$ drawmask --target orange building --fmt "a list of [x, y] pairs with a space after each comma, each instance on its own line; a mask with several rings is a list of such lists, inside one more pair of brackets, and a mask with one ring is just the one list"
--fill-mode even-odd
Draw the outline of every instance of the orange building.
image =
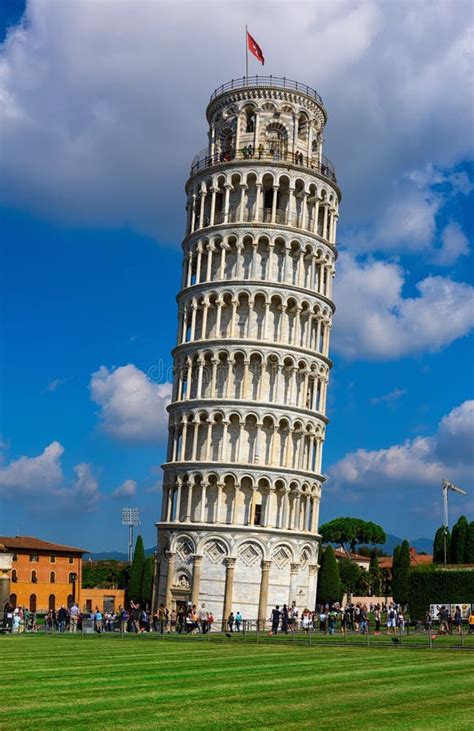
[[0, 542], [9, 553], [13, 553], [13, 560], [10, 578], [10, 601], [16, 606], [22, 606], [40, 612], [77, 602], [80, 607], [82, 578], [82, 555], [88, 551], [82, 549], [49, 542], [32, 537], [21, 536], [11, 537], [0, 536]]

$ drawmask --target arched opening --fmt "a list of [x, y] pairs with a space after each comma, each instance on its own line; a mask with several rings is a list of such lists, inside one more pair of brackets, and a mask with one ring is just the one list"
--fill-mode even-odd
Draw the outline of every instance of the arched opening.
[[54, 611], [56, 603], [55, 596], [54, 594], [50, 594], [49, 596], [48, 603], [48, 608], [50, 611]]
[[10, 600], [9, 598], [10, 604], [14, 607], [16, 607], [17, 601], [17, 596], [15, 593], [11, 593], [10, 596]]
[[31, 573], [31, 582], [33, 583], [37, 583], [38, 579], [36, 570], [33, 570]]
[[17, 570], [15, 569], [13, 569], [11, 573], [11, 579], [12, 583], [16, 583], [18, 581]]
[[56, 579], [55, 573], [56, 572], [52, 571], [50, 573], [50, 583], [55, 583], [55, 577]]
[[29, 610], [32, 612], [36, 612], [37, 606], [37, 598], [36, 594], [31, 594], [29, 600]]

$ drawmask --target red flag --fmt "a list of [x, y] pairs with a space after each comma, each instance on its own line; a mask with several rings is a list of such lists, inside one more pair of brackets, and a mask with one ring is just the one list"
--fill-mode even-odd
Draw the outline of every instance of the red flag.
[[260, 61], [263, 66], [265, 60], [262, 51], [260, 47], [253, 37], [247, 32], [247, 42], [249, 51], [256, 57], [258, 61]]

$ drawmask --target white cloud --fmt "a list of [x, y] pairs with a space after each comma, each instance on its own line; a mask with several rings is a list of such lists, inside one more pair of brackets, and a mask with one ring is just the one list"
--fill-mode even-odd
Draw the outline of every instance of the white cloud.
[[438, 264], [442, 266], [449, 266], [455, 263], [459, 257], [468, 255], [470, 250], [469, 241], [459, 225], [455, 222], [450, 222], [443, 230], [441, 234], [441, 247], [436, 250], [433, 260]]
[[455, 282], [449, 278], [437, 276], [427, 277], [416, 284], [418, 295], [414, 297], [403, 297], [404, 274], [400, 266], [392, 262], [370, 261], [360, 263], [348, 253], [342, 253], [339, 260], [338, 275], [335, 280], [335, 300], [337, 308], [333, 332], [332, 349], [351, 359], [394, 359], [428, 350], [434, 351], [467, 334], [474, 325], [474, 288], [466, 284]]
[[[127, 225], [174, 240], [183, 224], [182, 182], [193, 155], [206, 144], [204, 109], [212, 88], [236, 76], [236, 59], [241, 59], [242, 29], [248, 15], [248, 3], [212, 3], [212, 13], [202, 12], [203, 3], [101, 2], [28, 0], [28, 23], [9, 34], [0, 61], [0, 96], [2, 107], [2, 171], [4, 202], [84, 225]], [[287, 3], [257, 3], [252, 11], [252, 31], [263, 47], [267, 61], [264, 72], [298, 79], [315, 86], [325, 99], [330, 116], [325, 153], [334, 157], [345, 195], [343, 222], [346, 226], [367, 226], [388, 210], [387, 235], [393, 239], [388, 224], [397, 220], [397, 202], [405, 193], [392, 182], [406, 180], [412, 170], [424, 170], [429, 162], [446, 169], [466, 158], [472, 147], [470, 84], [472, 76], [470, 2], [432, 1], [429, 14], [424, 3], [383, 3], [342, 0], [337, 3], [299, 3], [298, 12], [288, 13]], [[428, 235], [434, 206], [407, 197], [406, 233], [415, 244]], [[282, 53], [283, 48], [299, 48], [296, 54]], [[261, 68], [251, 59], [251, 74]], [[190, 76], [189, 68], [200, 69]]]
[[381, 396], [371, 398], [371, 404], [376, 405], [383, 403], [393, 403], [397, 401], [405, 395], [407, 394], [407, 391], [404, 389], [395, 388], [390, 392]]
[[408, 491], [415, 486], [439, 487], [442, 478], [471, 482], [474, 471], [474, 400], [469, 400], [454, 409], [442, 419], [435, 435], [426, 437], [421, 436], [390, 447], [378, 450], [370, 450], [360, 449], [348, 454], [329, 469], [330, 484], [339, 491], [348, 491], [381, 490], [395, 487]]
[[64, 385], [66, 383], [71, 379], [67, 378], [57, 378], [47, 384], [46, 390], [50, 392], [56, 392], [60, 386]]
[[135, 497], [137, 490], [137, 485], [136, 481], [131, 479], [127, 479], [118, 487], [112, 492], [112, 498], [120, 498]]
[[67, 484], [62, 468], [61, 459], [65, 449], [59, 442], [54, 441], [44, 449], [40, 455], [33, 457], [23, 456], [4, 465], [0, 466], [0, 494], [4, 499], [15, 500], [27, 499], [29, 508], [49, 510], [66, 509], [79, 509], [85, 511], [93, 509], [100, 499], [100, 493], [98, 481], [93, 474], [91, 465], [82, 462], [74, 467], [75, 479], [71, 484]]
[[39, 455], [35, 457], [23, 456], [0, 468], [0, 487], [3, 488], [5, 494], [11, 489], [14, 493], [18, 491], [28, 492], [42, 486], [46, 489], [60, 485], [63, 479], [63, 475], [60, 461], [64, 451], [63, 446], [55, 440]]
[[166, 407], [170, 400], [172, 385], [168, 383], [155, 383], [149, 380], [144, 372], [129, 364], [109, 370], [105, 365], [92, 375], [90, 385], [91, 397], [100, 407], [100, 416], [102, 427], [108, 434], [120, 440], [132, 442], [155, 442], [163, 438], [167, 431], [167, 416]]

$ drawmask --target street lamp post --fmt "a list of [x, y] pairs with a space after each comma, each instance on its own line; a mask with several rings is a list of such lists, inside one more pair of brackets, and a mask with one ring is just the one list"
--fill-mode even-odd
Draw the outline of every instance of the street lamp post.
[[448, 495], [449, 491], [455, 492], [459, 494], [466, 495], [466, 491], [465, 491], [454, 484], [446, 480], [443, 480], [442, 483], [443, 501], [444, 507], [444, 528], [443, 533], [444, 561], [444, 565], [447, 566], [447, 534], [449, 529], [448, 514]]
[[133, 530], [135, 526], [140, 526], [139, 508], [122, 508], [122, 525], [128, 526], [129, 530], [128, 557], [128, 561], [130, 564], [132, 560], [133, 542]]

